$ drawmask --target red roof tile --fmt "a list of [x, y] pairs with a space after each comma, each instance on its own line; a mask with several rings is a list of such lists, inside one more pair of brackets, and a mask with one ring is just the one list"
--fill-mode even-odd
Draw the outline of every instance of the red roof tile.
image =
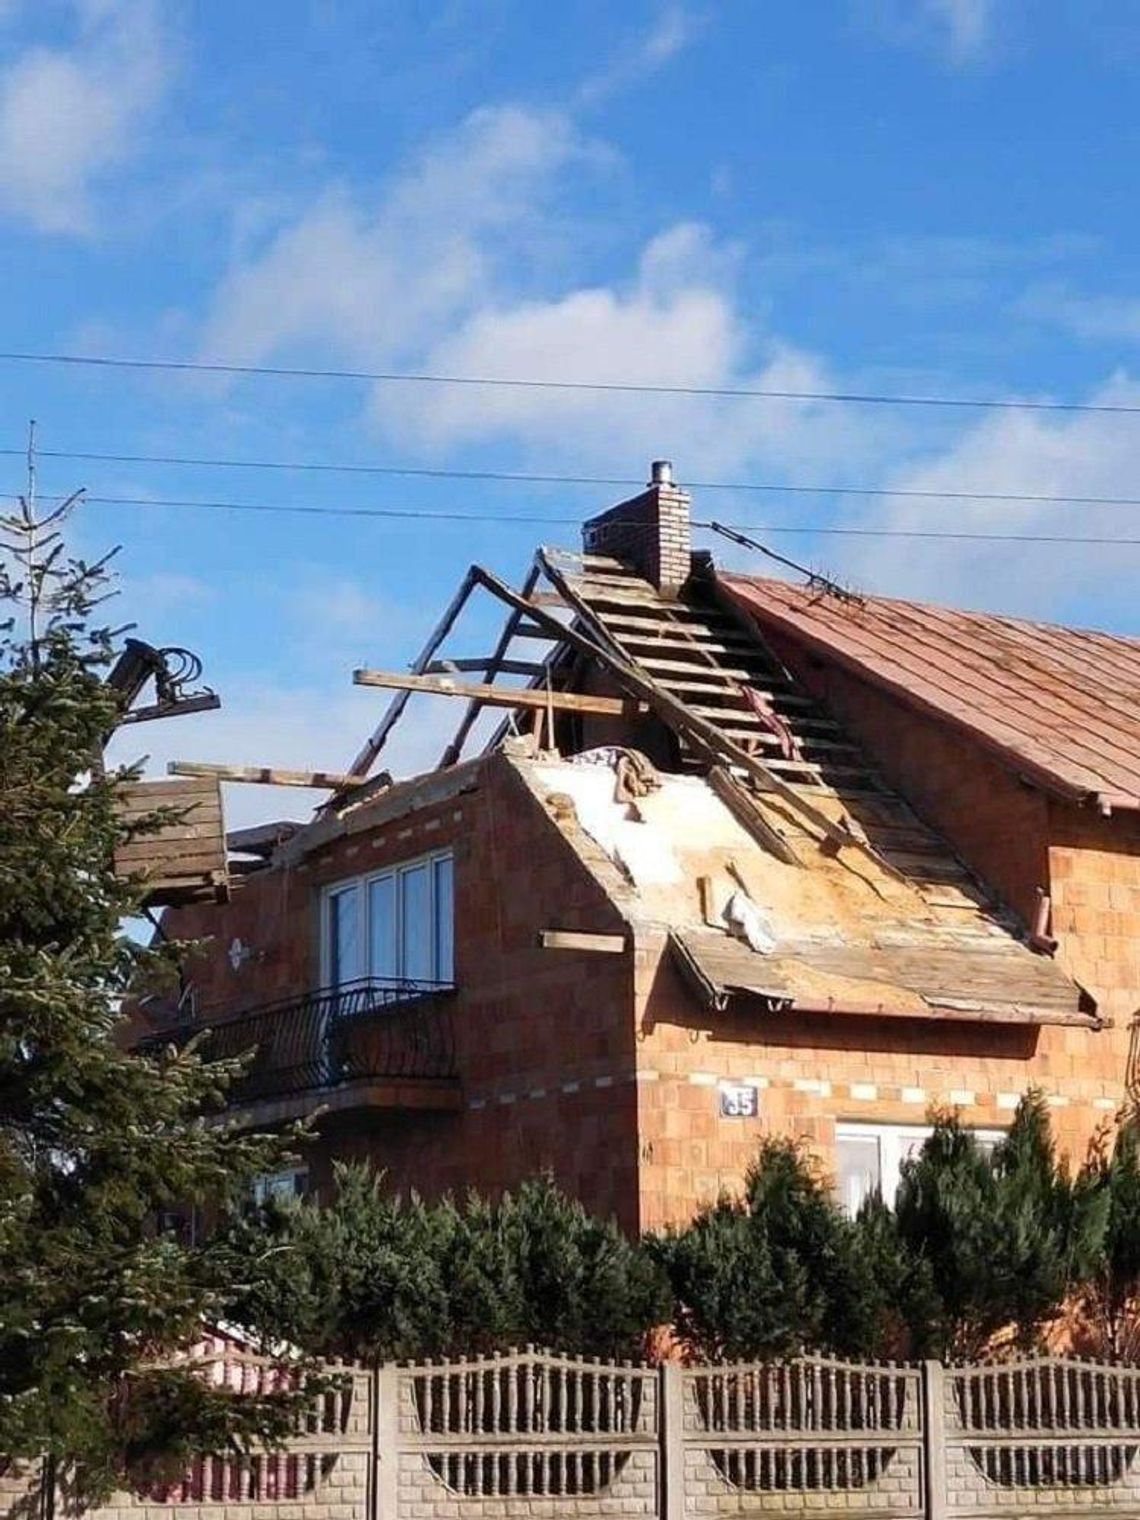
[[765, 627], [787, 633], [875, 684], [965, 730], [1021, 772], [1052, 791], [1110, 808], [1140, 809], [1140, 639], [878, 597], [851, 603], [812, 587], [722, 573], [718, 580], [738, 605]]

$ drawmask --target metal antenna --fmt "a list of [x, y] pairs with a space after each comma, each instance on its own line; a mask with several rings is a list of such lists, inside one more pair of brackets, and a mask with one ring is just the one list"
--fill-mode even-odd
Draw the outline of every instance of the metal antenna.
[[27, 498], [29, 514], [34, 515], [36, 496], [36, 419], [30, 419], [28, 426], [27, 463]]
[[771, 549], [762, 543], [732, 528], [715, 522], [693, 526], [704, 526], [741, 546], [749, 548], [807, 577], [809, 588], [817, 588], [848, 604], [859, 606], [864, 605], [864, 598], [821, 573], [788, 558]]

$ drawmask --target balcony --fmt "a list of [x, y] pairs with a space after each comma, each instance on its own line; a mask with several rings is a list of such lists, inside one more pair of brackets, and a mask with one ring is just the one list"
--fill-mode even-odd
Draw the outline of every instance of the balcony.
[[369, 980], [317, 991], [213, 1020], [206, 1018], [149, 1036], [138, 1048], [146, 1053], [171, 1044], [181, 1046], [208, 1029], [202, 1055], [211, 1060], [248, 1056], [245, 1072], [230, 1086], [228, 1117], [259, 1125], [304, 1116], [319, 1108], [328, 1112], [367, 1108], [451, 1109], [460, 1106], [451, 1004], [456, 989], [451, 985], [409, 980]]

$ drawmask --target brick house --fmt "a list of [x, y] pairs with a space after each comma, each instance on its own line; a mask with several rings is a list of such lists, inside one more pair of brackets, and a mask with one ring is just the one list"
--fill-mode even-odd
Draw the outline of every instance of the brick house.
[[[266, 1124], [322, 1110], [304, 1165], [305, 1186], [324, 1187], [333, 1158], [370, 1156], [401, 1187], [496, 1190], [548, 1166], [564, 1186], [632, 1231], [678, 1220], [740, 1178], [762, 1132], [803, 1134], [819, 1153], [849, 1207], [877, 1184], [889, 1193], [934, 1104], [954, 1106], [983, 1137], [998, 1135], [1028, 1084], [1046, 1091], [1065, 1145], [1075, 1154], [1119, 1110], [1129, 1084], [1129, 1027], [1140, 1001], [1140, 641], [724, 574], [690, 547], [689, 499], [658, 465], [647, 490], [585, 524], [583, 553], [542, 549], [519, 592], [475, 566], [410, 674], [357, 671], [358, 682], [396, 691], [383, 722], [312, 822], [231, 836], [246, 858], [224, 901], [167, 909], [164, 932], [205, 941], [187, 966], [190, 1027], [212, 1026], [215, 1051], [257, 1050], [233, 1104], [248, 1122]], [[458, 733], [435, 771], [397, 783], [371, 770], [412, 694], [427, 691], [468, 699]], [[507, 612], [502, 637], [486, 659], [443, 655], [471, 595], [497, 596]], [[478, 719], [498, 706], [507, 716], [478, 754], [465, 754]]]

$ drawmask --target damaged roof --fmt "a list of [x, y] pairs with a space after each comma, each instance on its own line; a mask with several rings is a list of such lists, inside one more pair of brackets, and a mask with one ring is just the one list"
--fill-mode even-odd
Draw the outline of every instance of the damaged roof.
[[[681, 759], [700, 775], [660, 775], [658, 788], [628, 809], [613, 810], [614, 777], [574, 761], [529, 770], [546, 802], [561, 789], [573, 800], [571, 840], [580, 846], [583, 831], [610, 860], [633, 892], [628, 911], [669, 926], [676, 962], [711, 1004], [745, 993], [779, 1006], [858, 1013], [1097, 1025], [1093, 1002], [1053, 961], [1030, 950], [1015, 922], [938, 836], [880, 776], [869, 757], [828, 710], [801, 687], [711, 581], [695, 579], [679, 597], [667, 596], [623, 565], [600, 556], [545, 550], [540, 558], [577, 617], [577, 625], [758, 758], [781, 790], [748, 785], [732, 762], [713, 767], [681, 737]], [[731, 931], [725, 916], [734, 890], [752, 903], [768, 923], [773, 942], [763, 954]], [[818, 823], [828, 820], [863, 844], [862, 850], [826, 848]]]
[[722, 573], [717, 582], [761, 628], [786, 634], [910, 704], [962, 729], [1029, 779], [1072, 800], [1093, 803], [1105, 811], [1140, 808], [1140, 639], [881, 597], [841, 599], [815, 587]]
[[768, 1008], [841, 1014], [1097, 1026], [1098, 1022], [1082, 992], [1050, 958], [1034, 954], [987, 903], [898, 876], [866, 858], [844, 860], [817, 851], [800, 865], [784, 862], [758, 842], [703, 776], [662, 775], [631, 801], [620, 774], [622, 751], [600, 750], [566, 760], [509, 758], [627, 920], [665, 930], [675, 962], [707, 1005], [721, 1009], [738, 996], [759, 1000]]

